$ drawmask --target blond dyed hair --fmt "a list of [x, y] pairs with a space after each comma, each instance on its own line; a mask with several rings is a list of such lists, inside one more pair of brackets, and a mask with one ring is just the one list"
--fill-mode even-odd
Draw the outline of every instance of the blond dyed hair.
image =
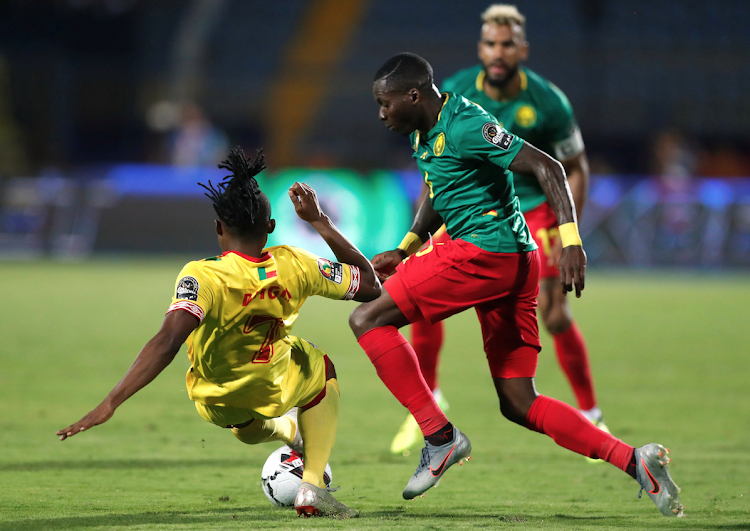
[[492, 4], [482, 13], [481, 17], [484, 23], [500, 25], [509, 25], [507, 26], [518, 25], [525, 32], [526, 17], [520, 13], [515, 5], [507, 4]]

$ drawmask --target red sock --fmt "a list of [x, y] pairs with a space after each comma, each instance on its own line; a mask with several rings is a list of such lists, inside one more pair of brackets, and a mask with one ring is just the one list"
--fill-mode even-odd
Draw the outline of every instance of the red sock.
[[553, 336], [558, 361], [567, 377], [576, 397], [579, 409], [584, 410], [589, 410], [597, 406], [596, 401], [593, 382], [584, 338], [574, 321], [569, 328], [563, 332]]
[[591, 458], [597, 458], [602, 459], [614, 465], [627, 473], [634, 448], [609, 434], [597, 428], [574, 408], [562, 402], [539, 394], [527, 414], [526, 423], [527, 428], [550, 436], [560, 446]]
[[437, 404], [431, 391], [422, 377], [416, 355], [410, 344], [394, 326], [385, 326], [371, 329], [357, 340], [374, 365], [379, 376], [388, 389], [413, 415], [425, 436], [432, 434], [449, 422]]
[[411, 324], [411, 343], [418, 359], [420, 368], [425, 381], [430, 389], [434, 391], [438, 387], [437, 380], [437, 367], [439, 359], [440, 350], [443, 342], [444, 332], [443, 325], [440, 321], [431, 326], [427, 320], [422, 320]]

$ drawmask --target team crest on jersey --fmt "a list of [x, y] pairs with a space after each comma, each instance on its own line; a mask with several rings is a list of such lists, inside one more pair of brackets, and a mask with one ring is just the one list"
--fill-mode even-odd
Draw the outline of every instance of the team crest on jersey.
[[441, 132], [436, 139], [433, 147], [433, 151], [435, 156], [441, 156], [445, 148], [445, 135]]
[[516, 123], [522, 127], [529, 128], [536, 124], [537, 118], [537, 114], [535, 110], [532, 106], [527, 105], [523, 105], [518, 108], [516, 112], [515, 119]]
[[508, 150], [512, 143], [514, 136], [506, 132], [501, 130], [495, 122], [486, 122], [482, 129], [482, 134], [486, 141], [503, 150]]
[[186, 276], [181, 278], [177, 285], [175, 299], [186, 299], [192, 301], [197, 301], [199, 288], [199, 283], [193, 276]]
[[343, 280], [343, 268], [342, 264], [328, 260], [324, 258], [318, 258], [318, 265], [321, 275], [328, 280], [340, 285]]

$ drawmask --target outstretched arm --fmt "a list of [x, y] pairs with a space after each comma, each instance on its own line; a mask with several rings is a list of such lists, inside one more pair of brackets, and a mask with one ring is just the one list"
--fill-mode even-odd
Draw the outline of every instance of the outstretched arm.
[[159, 331], [145, 346], [123, 378], [102, 402], [102, 403], [77, 422], [55, 433], [63, 440], [109, 420], [120, 405], [139, 390], [155, 379], [172, 361], [188, 336], [199, 324], [198, 319], [187, 311], [177, 310], [167, 314]]
[[567, 178], [576, 210], [577, 217], [580, 218], [582, 214], [588, 194], [589, 182], [589, 164], [585, 151], [567, 160], [561, 161], [566, 173]]
[[528, 143], [524, 144], [509, 166], [510, 171], [536, 176], [547, 198], [557, 217], [563, 248], [559, 263], [559, 268], [564, 292], [572, 291], [574, 285], [577, 298], [584, 288], [586, 257], [578, 232], [576, 212], [571, 193], [563, 166], [557, 161]]
[[295, 182], [288, 191], [289, 196], [299, 217], [310, 224], [324, 239], [335, 255], [338, 261], [358, 267], [361, 272], [360, 288], [354, 298], [355, 301], [367, 302], [378, 298], [382, 288], [371, 263], [359, 250], [356, 246], [343, 235], [321, 208], [315, 190], [307, 184]]

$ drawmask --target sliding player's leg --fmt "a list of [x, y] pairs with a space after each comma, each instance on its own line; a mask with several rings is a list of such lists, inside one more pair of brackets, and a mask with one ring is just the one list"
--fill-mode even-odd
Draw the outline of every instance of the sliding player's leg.
[[206, 405], [195, 401], [196, 408], [200, 416], [209, 422], [225, 428], [230, 428], [237, 439], [247, 444], [258, 444], [277, 441], [293, 447], [298, 443], [299, 436], [297, 424], [293, 414], [286, 414], [280, 417], [268, 419], [260, 418], [248, 409], [235, 407]]

